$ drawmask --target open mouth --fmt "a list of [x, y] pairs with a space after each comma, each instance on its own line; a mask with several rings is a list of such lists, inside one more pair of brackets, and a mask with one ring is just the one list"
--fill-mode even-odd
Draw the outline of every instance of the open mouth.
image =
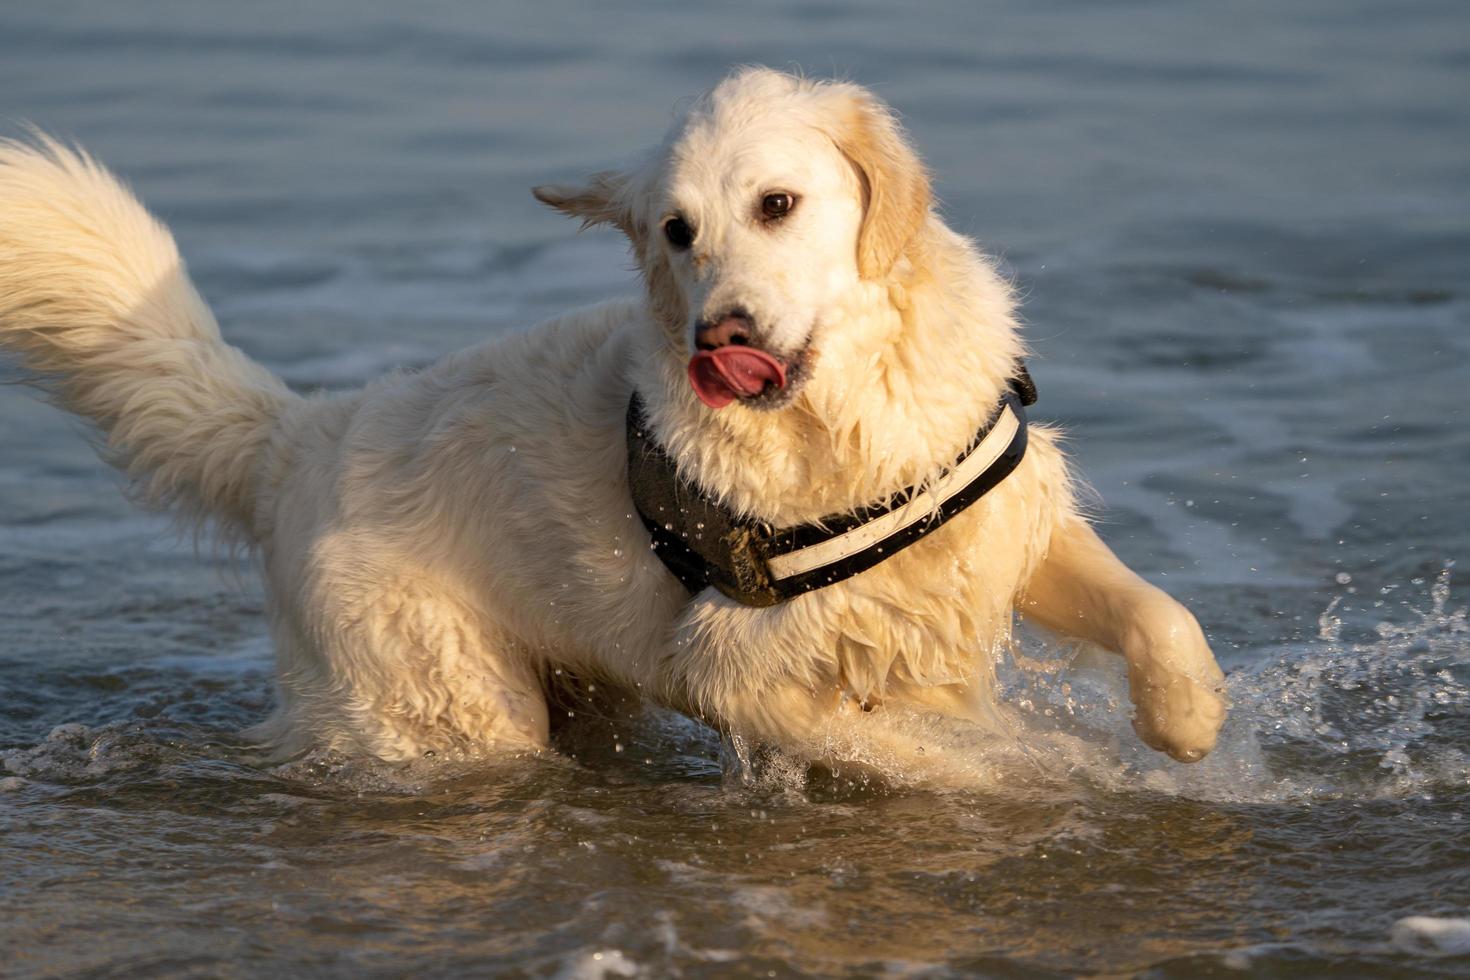
[[761, 349], [741, 344], [730, 344], [710, 350], [699, 350], [690, 360], [688, 370], [690, 383], [699, 399], [712, 409], [721, 409], [737, 399], [747, 402], [780, 402], [788, 390], [790, 369], [800, 365], [793, 365]]

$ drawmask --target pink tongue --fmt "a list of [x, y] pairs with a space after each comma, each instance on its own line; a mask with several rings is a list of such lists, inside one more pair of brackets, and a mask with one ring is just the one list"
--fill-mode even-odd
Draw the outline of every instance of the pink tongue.
[[758, 395], [769, 383], [783, 389], [786, 384], [785, 370], [780, 361], [763, 351], [749, 347], [733, 345], [718, 348], [712, 351], [700, 351], [691, 358], [688, 371], [690, 382], [700, 400], [710, 407], [716, 409], [722, 408], [738, 397]]

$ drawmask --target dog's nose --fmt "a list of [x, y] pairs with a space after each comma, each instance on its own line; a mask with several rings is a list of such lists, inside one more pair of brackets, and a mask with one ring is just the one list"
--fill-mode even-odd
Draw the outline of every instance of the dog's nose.
[[752, 321], [748, 313], [738, 309], [729, 312], [719, 317], [701, 321], [696, 326], [696, 347], [701, 350], [711, 350], [721, 347], [733, 345], [749, 345], [752, 332]]

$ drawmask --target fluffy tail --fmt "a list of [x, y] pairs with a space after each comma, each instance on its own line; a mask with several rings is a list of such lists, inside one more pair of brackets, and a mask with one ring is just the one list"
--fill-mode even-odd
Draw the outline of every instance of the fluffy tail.
[[215, 518], [224, 532], [248, 535], [254, 525], [257, 476], [275, 418], [294, 397], [278, 379], [222, 340], [215, 320], [189, 279], [171, 236], [106, 169], [83, 153], [39, 135], [31, 142], [0, 141], [0, 351], [15, 353], [62, 407], [93, 420], [106, 435], [105, 458], [126, 472], [146, 505], [175, 508], [187, 519]]

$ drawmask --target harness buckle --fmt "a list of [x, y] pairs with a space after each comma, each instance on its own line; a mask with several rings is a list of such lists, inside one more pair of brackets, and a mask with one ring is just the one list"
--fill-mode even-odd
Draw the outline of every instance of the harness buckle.
[[777, 604], [781, 599], [774, 587], [765, 555], [766, 534], [761, 529], [738, 525], [724, 535], [724, 543], [728, 551], [734, 590], [723, 587], [723, 583], [714, 583], [726, 594], [747, 605], [768, 606]]

